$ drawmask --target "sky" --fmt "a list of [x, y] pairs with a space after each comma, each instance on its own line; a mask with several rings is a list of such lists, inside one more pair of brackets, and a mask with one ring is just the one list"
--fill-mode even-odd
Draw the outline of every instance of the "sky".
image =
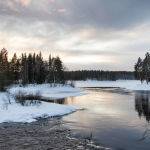
[[47, 59], [50, 53], [54, 56], [59, 55], [62, 59], [66, 67], [70, 70], [86, 69], [109, 70], [133, 70], [135, 62], [136, 62], [139, 56], [144, 57], [145, 53], [149, 51], [150, 47], [150, 0], [0, 0], [0, 49], [5, 48], [9, 51], [10, 57], [15, 51], [19, 55], [23, 52], [42, 52], [45, 59]]

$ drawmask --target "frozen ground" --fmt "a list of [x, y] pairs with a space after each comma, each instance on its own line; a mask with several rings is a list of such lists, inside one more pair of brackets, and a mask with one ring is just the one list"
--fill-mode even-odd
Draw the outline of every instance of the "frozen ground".
[[51, 119], [43, 119], [36, 122], [28, 123], [4, 123], [0, 124], [0, 150], [111, 150], [108, 148], [106, 148], [99, 145], [96, 145], [95, 142], [82, 137], [75, 138], [74, 136], [74, 132], [68, 129], [64, 126], [64, 122], [60, 119], [53, 118]]
[[74, 88], [69, 86], [65, 86], [57, 85], [57, 87], [52, 87], [48, 84], [44, 84], [40, 85], [29, 85], [25, 87], [13, 86], [7, 89], [8, 92], [2, 93], [0, 93], [0, 123], [5, 122], [31, 122], [36, 121], [37, 118], [42, 117], [49, 117], [60, 116], [68, 114], [73, 112], [77, 110], [77, 108], [73, 106], [56, 104], [54, 103], [43, 102], [38, 100], [30, 101], [22, 101], [20, 102], [15, 99], [15, 95], [19, 94], [20, 93], [24, 95], [24, 96], [29, 95], [36, 95], [49, 99], [58, 99], [73, 96], [77, 96], [83, 94], [78, 88]]
[[107, 87], [105, 88], [109, 87], [113, 87], [122, 88], [129, 90], [136, 91], [150, 91], [150, 84], [147, 84], [145, 81], [142, 85], [140, 81], [136, 80], [125, 80], [109, 81], [100, 81], [92, 80], [88, 80], [86, 81], [78, 81], [75, 83], [76, 87]]

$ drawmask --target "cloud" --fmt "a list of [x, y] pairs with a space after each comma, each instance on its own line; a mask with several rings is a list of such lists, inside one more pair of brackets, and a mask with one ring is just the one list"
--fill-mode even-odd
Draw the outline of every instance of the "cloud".
[[31, 2], [31, 0], [20, 0], [21, 4], [24, 6], [28, 6]]
[[[82, 27], [87, 26], [91, 26], [95, 28], [101, 28], [114, 29], [119, 30], [117, 29], [127, 28], [139, 25], [142, 21], [148, 20], [149, 22], [150, 17], [149, 19], [150, 8], [149, 10], [150, 1], [146, 0], [140, 1], [142, 0], [131, 0], [133, 1], [127, 0], [125, 1], [123, 0], [87, 0], [35, 0], [8, 0], [4, 1], [1, 1], [0, 4], [1, 11], [5, 9], [8, 11], [4, 13], [1, 15], [5, 15], [8, 14], [17, 18], [19, 13], [19, 15], [21, 20], [24, 21], [28, 20], [28, 21], [32, 22], [33, 20], [34, 19], [42, 21], [47, 21], [68, 25], [66, 26]], [[14, 14], [14, 10], [18, 10], [18, 14], [15, 13]]]
[[[0, 27], [0, 47], [6, 47], [12, 52], [16, 50], [20, 53], [22, 51], [35, 51], [40, 49], [45, 55], [49, 52], [56, 54], [60, 54], [67, 65], [72, 66], [71, 69], [78, 65], [70, 61], [78, 62], [79, 57], [81, 62], [85, 61], [89, 58], [89, 66], [98, 66], [98, 65], [107, 67], [111, 69], [111, 62], [115, 62], [112, 64], [118, 69], [126, 68], [132, 70], [132, 67], [138, 56], [143, 55], [149, 48], [149, 41], [150, 35], [149, 31], [150, 19], [150, 8], [149, 10], [150, 1], [148, 0], [101, 0], [29, 0], [6, 0], [4, 1], [0, 1], [0, 18], [1, 22]], [[99, 58], [105, 59], [105, 63], [99, 60]], [[83, 67], [88, 66], [83, 63]]]
[[64, 8], [59, 8], [57, 11], [60, 13], [65, 13], [67, 10]]

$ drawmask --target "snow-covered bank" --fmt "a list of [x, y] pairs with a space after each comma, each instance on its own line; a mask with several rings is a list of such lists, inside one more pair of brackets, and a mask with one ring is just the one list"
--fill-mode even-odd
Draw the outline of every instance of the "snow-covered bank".
[[6, 92], [0, 93], [0, 123], [5, 122], [29, 122], [36, 121], [37, 118], [42, 117], [49, 117], [62, 116], [73, 112], [79, 109], [73, 106], [56, 104], [55, 103], [51, 103], [40, 101], [40, 99], [34, 100], [24, 100], [20, 101], [15, 99], [17, 95], [22, 94], [20, 95], [26, 96], [30, 95], [36, 97], [37, 95], [42, 98], [44, 98], [48, 100], [55, 99], [59, 99], [74, 96], [78, 96], [83, 94], [83, 92], [78, 88], [74, 88], [68, 85], [62, 86], [63, 85], [58, 85], [54, 87], [53, 87], [49, 84], [33, 85], [31, 84], [24, 87], [17, 85], [12, 85], [14, 86], [8, 88]]
[[[30, 105], [23, 105], [20, 103], [15, 101], [15, 99], [6, 93], [0, 93], [0, 123], [5, 122], [31, 122], [36, 121], [36, 118], [43, 117], [49, 117], [60, 116], [68, 114], [73, 112], [77, 110], [77, 108], [72, 106], [62, 105], [51, 103], [42, 102], [38, 101], [34, 101], [33, 104], [29, 101], [28, 101]], [[36, 102], [36, 106], [35, 104]]]
[[109, 87], [113, 87], [122, 88], [129, 90], [136, 91], [150, 91], [150, 84], [147, 84], [145, 81], [142, 85], [140, 81], [136, 80], [125, 80], [109, 81], [100, 81], [92, 80], [88, 80], [86, 81], [77, 81], [75, 84], [76, 87], [102, 87], [100, 88], [107, 87], [105, 88]]
[[30, 95], [36, 96], [37, 95], [47, 99], [56, 99], [69, 97], [74, 96], [78, 96], [83, 94], [83, 92], [78, 88], [74, 88], [68, 85], [62, 86], [64, 85], [58, 85], [54, 87], [53, 87], [49, 84], [43, 84], [39, 85], [35, 84], [31, 84], [24, 87], [21, 87], [17, 85], [15, 86], [10, 87], [7, 91], [11, 94], [13, 95], [17, 95], [21, 93], [21, 94], [25, 96]]

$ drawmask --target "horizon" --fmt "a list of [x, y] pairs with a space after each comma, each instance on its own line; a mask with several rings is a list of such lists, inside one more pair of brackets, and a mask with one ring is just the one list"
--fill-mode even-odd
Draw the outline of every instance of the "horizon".
[[48, 54], [59, 55], [67, 68], [70, 70], [92, 70], [133, 71], [135, 63], [140, 56], [142, 59], [147, 51], [148, 53], [150, 45], [148, 40], [150, 36], [149, 31], [150, 19], [149, 14], [150, 12], [149, 7], [150, 1], [146, 0], [141, 1], [137, 0], [132, 1], [128, 0], [124, 1], [118, 0], [114, 1], [110, 0], [47, 0], [8, 0], [4, 1], [0, 1], [0, 17], [1, 21], [0, 28], [0, 48], [5, 47], [11, 56], [15, 51], [19, 57], [22, 52], [32, 53], [41, 51], [46, 60]]

